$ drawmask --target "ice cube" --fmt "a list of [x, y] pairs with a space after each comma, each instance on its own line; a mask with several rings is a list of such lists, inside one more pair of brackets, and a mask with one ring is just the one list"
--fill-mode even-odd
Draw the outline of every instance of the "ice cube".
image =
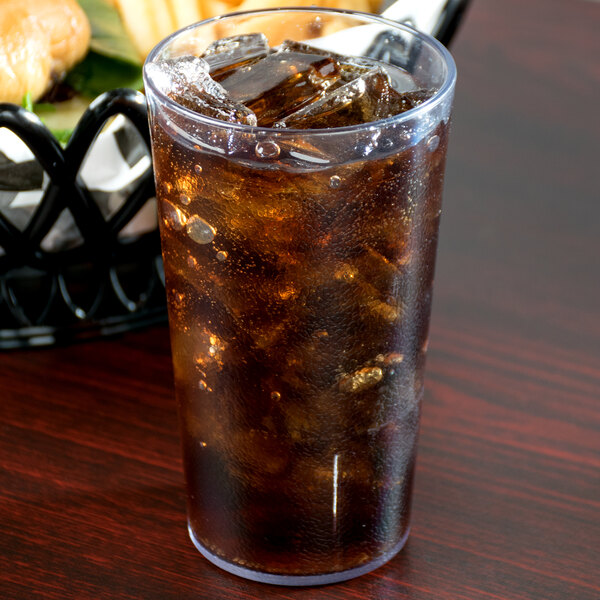
[[348, 59], [344, 63], [340, 63], [341, 81], [347, 83], [351, 82], [360, 77], [368, 74], [372, 69], [377, 68], [377, 65], [365, 59], [361, 61], [357, 59], [351, 63]]
[[396, 92], [390, 99], [392, 110], [394, 110], [394, 114], [398, 114], [414, 108], [418, 106], [433, 96], [434, 92], [431, 90], [420, 89], [416, 90], [400, 93]]
[[153, 84], [163, 93], [169, 95], [173, 94], [178, 96], [184, 93], [190, 85], [196, 85], [197, 80], [201, 81], [204, 75], [208, 73], [209, 67], [207, 63], [201, 58], [189, 55], [173, 59], [167, 59], [163, 61], [155, 63], [151, 63], [147, 65], [147, 72]]
[[422, 90], [400, 93], [393, 88], [388, 74], [382, 67], [376, 67], [340, 87], [334, 87], [313, 103], [299, 109], [274, 123], [274, 127], [313, 128], [328, 128], [352, 125], [384, 119], [403, 112], [417, 106], [429, 97], [430, 93]]
[[282, 42], [278, 47], [278, 51], [283, 52], [299, 53], [309, 55], [318, 55], [318, 56], [331, 58], [339, 63], [345, 61], [346, 57], [305, 43], [287, 39]]
[[364, 279], [369, 282], [382, 293], [392, 289], [395, 281], [403, 276], [397, 265], [381, 254], [369, 246], [365, 246], [362, 253], [356, 257], [353, 266], [356, 270], [360, 272]]
[[382, 94], [368, 94], [372, 88], [377, 88], [389, 83], [385, 74], [381, 69], [375, 69], [349, 83], [331, 91], [318, 100], [292, 113], [275, 123], [274, 127], [315, 128], [324, 128], [356, 124], [366, 121], [363, 117], [363, 105], [372, 104], [382, 102]]
[[284, 52], [298, 52], [306, 54], [313, 54], [331, 58], [338, 63], [341, 78], [337, 85], [349, 82], [377, 67], [379, 63], [372, 59], [346, 56], [315, 47], [308, 44], [291, 40], [284, 40], [278, 49]]
[[339, 391], [346, 393], [348, 392], [353, 393], [360, 392], [370, 388], [378, 384], [383, 377], [383, 370], [378, 366], [374, 366], [372, 367], [364, 367], [350, 374], [344, 375], [339, 382]]
[[153, 76], [160, 71], [166, 79], [166, 83], [172, 85], [185, 85], [192, 81], [197, 77], [199, 73], [205, 73], [209, 71], [208, 63], [203, 59], [194, 55], [179, 56], [181, 57], [172, 58], [156, 63], [152, 63], [148, 65], [153, 70]]
[[264, 34], [260, 33], [238, 35], [221, 39], [211, 43], [201, 57], [207, 62], [210, 69], [211, 76], [217, 81], [230, 71], [250, 64], [255, 61], [268, 55], [270, 49], [268, 41]]
[[198, 113], [228, 122], [237, 122], [256, 126], [256, 118], [252, 111], [243, 105], [231, 99], [224, 88], [213, 80], [208, 73], [208, 65], [206, 61], [196, 56], [185, 56], [172, 59], [167, 59], [158, 63], [152, 63], [147, 66], [147, 73], [158, 89], [179, 104]]
[[255, 113], [261, 126], [269, 126], [287, 115], [321, 96], [325, 90], [340, 78], [337, 63], [330, 58], [319, 55], [288, 51], [281, 51], [270, 55], [246, 67], [231, 71], [219, 81], [235, 102], [243, 103]]

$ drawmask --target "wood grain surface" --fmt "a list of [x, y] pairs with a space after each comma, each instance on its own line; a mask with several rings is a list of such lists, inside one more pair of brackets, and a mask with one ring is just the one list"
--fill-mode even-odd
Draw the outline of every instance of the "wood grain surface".
[[4, 600], [238, 599], [255, 600], [597, 600], [600, 596], [600, 147], [600, 3], [581, 0], [474, 0], [453, 47], [459, 71], [441, 234], [411, 538], [402, 553], [376, 572], [343, 584], [309, 589], [272, 587], [246, 581], [219, 571], [200, 556], [187, 537], [182, 473], [167, 329], [159, 328], [59, 349], [0, 354], [0, 597]]

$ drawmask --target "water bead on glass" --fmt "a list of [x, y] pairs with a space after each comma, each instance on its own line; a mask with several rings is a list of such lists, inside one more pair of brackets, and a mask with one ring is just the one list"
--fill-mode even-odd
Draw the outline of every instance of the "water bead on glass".
[[428, 140], [427, 144], [427, 148], [429, 152], [433, 152], [438, 148], [440, 141], [440, 139], [438, 135], [434, 135]]
[[187, 220], [186, 231], [189, 237], [195, 242], [202, 245], [209, 244], [214, 240], [216, 233], [216, 229], [206, 221], [197, 215], [193, 215]]
[[180, 231], [185, 227], [187, 220], [186, 216], [180, 208], [174, 205], [168, 199], [163, 199], [161, 203], [163, 220], [164, 224], [168, 227], [176, 231]]
[[338, 175], [334, 175], [330, 177], [329, 182], [329, 187], [333, 189], [336, 189], [340, 187], [341, 183], [341, 179]]
[[280, 153], [280, 147], [275, 142], [269, 141], [262, 142], [258, 142], [255, 147], [255, 153], [258, 158], [277, 158]]

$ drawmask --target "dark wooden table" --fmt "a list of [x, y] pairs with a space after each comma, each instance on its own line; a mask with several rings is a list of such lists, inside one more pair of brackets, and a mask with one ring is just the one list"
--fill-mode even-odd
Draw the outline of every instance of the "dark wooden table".
[[0, 599], [145, 599], [442, 600], [598, 600], [600, 591], [600, 3], [581, 0], [475, 0], [453, 48], [459, 70], [453, 138], [450, 151], [414, 505], [413, 535], [402, 553], [378, 571], [344, 584], [312, 589], [287, 589], [251, 583], [219, 571], [198, 554], [187, 537], [182, 473], [167, 329], [160, 328], [65, 348], [0, 354]]

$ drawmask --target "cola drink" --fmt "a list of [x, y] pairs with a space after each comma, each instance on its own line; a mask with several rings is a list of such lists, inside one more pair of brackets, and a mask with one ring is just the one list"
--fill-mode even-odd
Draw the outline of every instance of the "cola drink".
[[244, 33], [211, 43], [201, 54], [154, 59], [146, 70], [176, 391], [181, 416], [190, 536], [203, 554], [218, 565], [243, 576], [276, 583], [295, 584], [333, 582], [371, 570], [397, 553], [408, 535], [411, 498], [447, 140], [449, 108], [419, 112], [440, 92], [431, 81], [426, 85], [405, 70], [368, 57], [349, 57], [290, 39], [271, 48], [265, 35]]

